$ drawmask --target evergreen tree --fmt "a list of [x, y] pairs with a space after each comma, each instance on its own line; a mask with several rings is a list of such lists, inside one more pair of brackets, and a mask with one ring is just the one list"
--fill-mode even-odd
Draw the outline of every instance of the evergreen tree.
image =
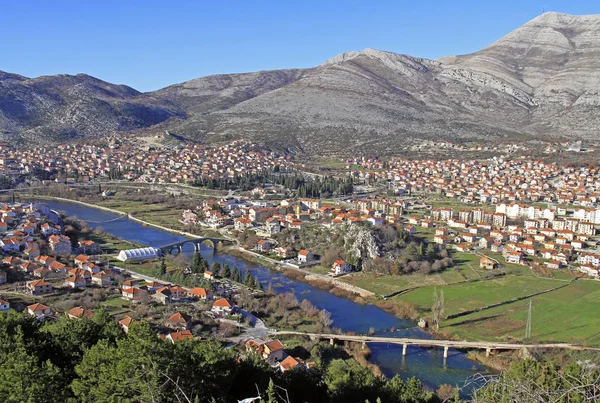
[[193, 256], [191, 266], [191, 271], [194, 273], [201, 273], [202, 271], [202, 260], [203, 260], [199, 252], [195, 251]]
[[160, 262], [159, 271], [159, 272], [161, 276], [166, 274], [167, 272], [167, 266], [165, 258], [163, 257]]
[[244, 277], [243, 284], [248, 287], [253, 288], [254, 288], [254, 277], [251, 275], [250, 270], [246, 270], [246, 273]]
[[222, 268], [221, 272], [221, 276], [224, 278], [229, 278], [233, 275], [232, 274], [230, 267], [227, 263], [225, 263]]
[[278, 403], [277, 396], [274, 383], [272, 379], [272, 377], [269, 381], [268, 387], [266, 392], [267, 396], [267, 400], [266, 403]]
[[254, 280], [255, 288], [260, 291], [263, 291], [263, 287], [261, 283], [256, 276], [255, 278], [254, 276]]
[[231, 275], [230, 277], [232, 281], [237, 282], [239, 282], [239, 273], [238, 268], [234, 266], [232, 270]]
[[215, 262], [212, 263], [211, 268], [211, 272], [216, 276], [217, 276], [221, 273], [220, 272], [221, 267], [219, 263], [215, 261]]

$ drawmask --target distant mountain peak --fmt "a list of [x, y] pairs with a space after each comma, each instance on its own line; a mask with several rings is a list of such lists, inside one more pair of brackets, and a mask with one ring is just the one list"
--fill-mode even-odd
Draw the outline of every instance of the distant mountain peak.
[[362, 152], [394, 152], [398, 147], [427, 139], [469, 139], [486, 141], [513, 135], [520, 139], [528, 135], [596, 139], [600, 118], [600, 15], [579, 16], [550, 12], [538, 16], [481, 50], [467, 55], [445, 57], [436, 61], [369, 48], [340, 54], [313, 68], [266, 71], [237, 74], [223, 74], [199, 78], [148, 93], [139, 93], [129, 87], [111, 84], [84, 74], [31, 78], [0, 72], [0, 139], [50, 140], [100, 136], [122, 132], [162, 133], [165, 129], [180, 136], [208, 142], [244, 137], [287, 150], [311, 153]]

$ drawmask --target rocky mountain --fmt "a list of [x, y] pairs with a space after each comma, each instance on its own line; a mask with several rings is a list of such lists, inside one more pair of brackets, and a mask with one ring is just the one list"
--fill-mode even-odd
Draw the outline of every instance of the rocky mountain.
[[147, 96], [140, 100], [140, 93], [130, 87], [111, 84], [87, 75], [81, 74], [74, 76], [67, 75], [47, 76], [32, 79], [13, 74], [0, 72], [0, 133], [5, 140], [27, 140], [37, 142], [44, 142], [56, 140], [68, 140], [81, 137], [96, 137], [117, 132], [124, 132], [154, 125], [175, 116], [183, 115], [167, 101]]
[[572, 138], [597, 139], [597, 128], [600, 121], [600, 15], [584, 16], [544, 13], [477, 53], [431, 60], [369, 49], [341, 54], [312, 69], [267, 71], [257, 73], [210, 76], [167, 87], [158, 91], [142, 94], [128, 87], [111, 85], [88, 76], [59, 76], [31, 79], [0, 72], [0, 130], [11, 136], [93, 136], [120, 131], [161, 131], [166, 129], [185, 137], [210, 142], [246, 137], [298, 152], [323, 153], [359, 151], [393, 152], [396, 147], [425, 139], [485, 139], [512, 136], [551, 136]]

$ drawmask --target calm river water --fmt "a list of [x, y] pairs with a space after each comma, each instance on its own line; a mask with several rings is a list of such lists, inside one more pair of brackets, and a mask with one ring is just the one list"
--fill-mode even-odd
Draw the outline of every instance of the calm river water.
[[[419, 329], [414, 322], [400, 319], [372, 305], [361, 305], [298, 281], [285, 277], [280, 273], [258, 264], [246, 261], [224, 253], [212, 254], [209, 248], [201, 252], [203, 256], [210, 264], [214, 261], [227, 263], [233, 266], [250, 270], [265, 286], [269, 283], [273, 284], [277, 292], [294, 292], [300, 301], [307, 298], [317, 308], [329, 311], [333, 320], [333, 326], [348, 331], [366, 334], [372, 326], [377, 334], [393, 337], [431, 338], [430, 334]], [[485, 368], [466, 358], [464, 353], [451, 349], [447, 360], [443, 360], [443, 349], [425, 349], [417, 347], [409, 347], [407, 355], [402, 357], [402, 346], [376, 343], [369, 343], [372, 352], [371, 361], [377, 364], [388, 377], [398, 373], [404, 379], [414, 376], [420, 379], [425, 385], [434, 388], [441, 384], [448, 384], [462, 386], [468, 378], [477, 373], [486, 372]], [[94, 228], [100, 225], [106, 232], [123, 239], [157, 247], [181, 240], [186, 238], [160, 230], [144, 226], [125, 218], [111, 222], [105, 222], [118, 218], [115, 214], [77, 204], [57, 201], [42, 201], [53, 209], [86, 221]], [[193, 250], [191, 246], [189, 250], [183, 250], [189, 253]], [[391, 332], [392, 327], [397, 331]]]

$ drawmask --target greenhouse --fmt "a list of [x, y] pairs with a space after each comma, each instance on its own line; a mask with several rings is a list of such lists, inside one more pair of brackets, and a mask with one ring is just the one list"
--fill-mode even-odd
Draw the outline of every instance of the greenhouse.
[[140, 248], [125, 250], [123, 250], [118, 254], [117, 259], [124, 262], [129, 261], [142, 260], [151, 259], [159, 257], [161, 253], [160, 249], [149, 247], [144, 248]]

